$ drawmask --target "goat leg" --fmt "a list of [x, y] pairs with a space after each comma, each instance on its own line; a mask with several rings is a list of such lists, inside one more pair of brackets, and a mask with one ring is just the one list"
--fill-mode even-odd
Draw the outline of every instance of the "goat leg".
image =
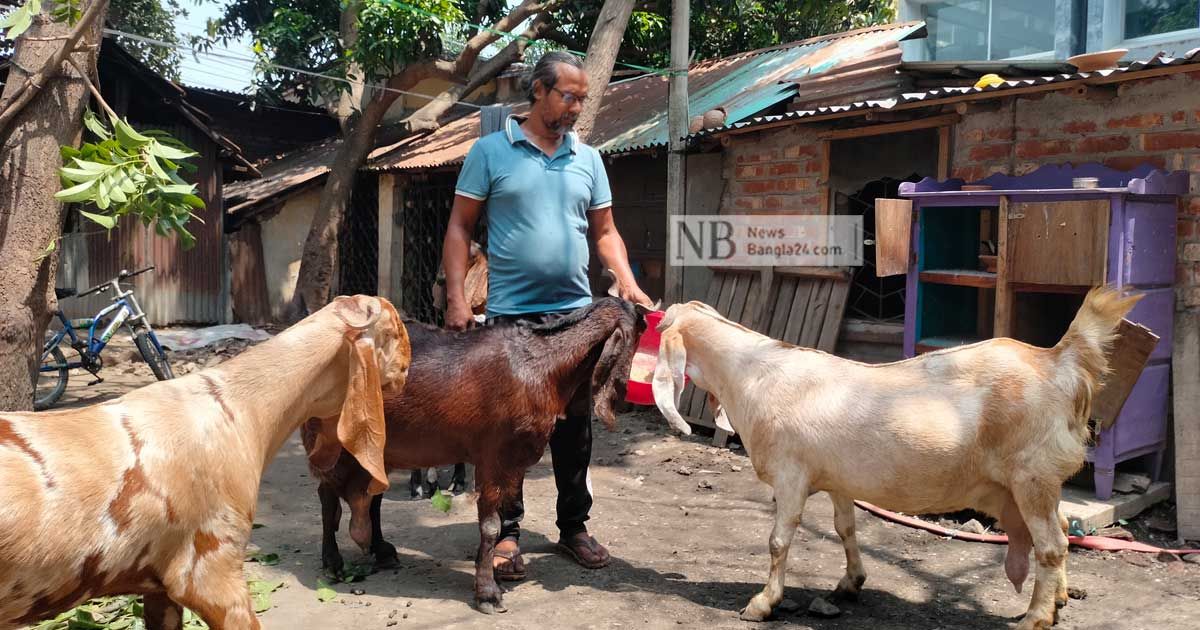
[[785, 583], [786, 568], [790, 546], [796, 529], [801, 521], [806, 501], [809, 495], [807, 479], [787, 479], [778, 481], [774, 486], [776, 490], [775, 523], [769, 541], [769, 550], [771, 558], [770, 569], [766, 584], [762, 592], [756, 594], [741, 612], [739, 617], [746, 621], [763, 621], [770, 617], [775, 606], [782, 602]]
[[386, 569], [395, 567], [398, 563], [398, 555], [395, 547], [383, 538], [381, 523], [381, 506], [384, 495], [380, 494], [373, 497], [371, 502], [369, 515], [371, 522], [371, 552], [374, 557], [375, 569]]
[[477, 485], [481, 489], [477, 503], [479, 519], [480, 543], [476, 558], [475, 589], [475, 598], [478, 609], [485, 614], [491, 614], [495, 612], [507, 612], [502, 605], [502, 592], [496, 582], [494, 574], [494, 553], [501, 527], [501, 521], [498, 509], [500, 502], [498, 488], [485, 486], [477, 479]]
[[465, 463], [457, 463], [455, 465], [451, 481], [450, 489], [452, 494], [457, 495], [463, 493], [466, 489], [466, 472]]
[[321, 482], [318, 487], [318, 495], [321, 503], [322, 523], [322, 568], [332, 575], [340, 575], [344, 566], [344, 562], [337, 544], [336, 533], [339, 528], [342, 514], [339, 494], [333, 486], [326, 482]]
[[856, 537], [855, 516], [853, 501], [849, 496], [838, 494], [831, 494], [835, 512], [835, 528], [842, 541], [847, 561], [846, 572], [839, 582], [833, 594], [834, 599], [850, 601], [857, 601], [866, 578]]
[[143, 617], [147, 630], [183, 630], [183, 607], [170, 599], [165, 592], [147, 593], [143, 598], [144, 612]]

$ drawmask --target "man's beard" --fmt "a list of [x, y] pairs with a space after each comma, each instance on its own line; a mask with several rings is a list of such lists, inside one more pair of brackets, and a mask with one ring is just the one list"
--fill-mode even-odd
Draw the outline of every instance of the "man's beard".
[[560, 135], [564, 135], [573, 130], [578, 118], [574, 116], [565, 116], [557, 119], [543, 120], [547, 129]]

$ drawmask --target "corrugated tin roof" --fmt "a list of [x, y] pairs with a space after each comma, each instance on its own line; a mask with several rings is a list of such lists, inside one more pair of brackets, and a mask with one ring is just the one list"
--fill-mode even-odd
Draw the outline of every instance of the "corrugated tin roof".
[[263, 176], [259, 179], [234, 182], [224, 186], [224, 198], [227, 212], [234, 218], [250, 209], [266, 199], [286, 193], [326, 175], [336, 155], [341, 139], [330, 139], [292, 152], [270, 162], [265, 162], [258, 166]]
[[1091, 72], [1060, 73], [1047, 76], [1009, 80], [997, 85], [980, 88], [972, 87], [945, 87], [919, 92], [904, 93], [894, 98], [861, 101], [838, 105], [818, 107], [793, 111], [777, 115], [762, 116], [732, 123], [720, 128], [705, 130], [693, 134], [688, 138], [699, 138], [786, 121], [843, 113], [874, 110], [889, 110], [917, 106], [934, 105], [944, 100], [977, 94], [996, 94], [997, 98], [1011, 91], [1019, 91], [1046, 85], [1076, 81], [1084, 83], [1101, 79], [1107, 82], [1138, 79], [1138, 72], [1169, 66], [1192, 64], [1200, 64], [1200, 48], [1195, 48], [1181, 57], [1173, 58], [1159, 55], [1145, 61], [1135, 61], [1123, 67]]
[[[698, 115], [718, 107], [725, 108], [727, 120], [741, 120], [786, 100], [796, 94], [796, 85], [848, 66], [863, 70], [864, 57], [871, 63], [887, 64], [892, 74], [899, 63], [898, 42], [923, 33], [924, 25], [921, 21], [871, 27], [787, 44], [695, 64], [689, 70], [689, 115]], [[668, 141], [667, 118], [668, 79], [657, 74], [609, 84], [588, 142], [604, 153], [620, 153], [667, 145]], [[479, 116], [476, 112], [456, 121], [430, 134], [374, 151], [368, 170], [389, 171], [429, 168], [461, 162], [478, 136]]]

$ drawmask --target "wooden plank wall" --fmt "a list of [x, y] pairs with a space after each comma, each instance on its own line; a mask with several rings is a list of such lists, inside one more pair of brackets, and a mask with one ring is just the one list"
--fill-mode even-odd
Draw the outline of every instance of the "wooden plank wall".
[[[763, 269], [713, 268], [713, 279], [704, 302], [729, 319], [776, 339], [799, 346], [814, 348], [832, 353], [836, 344], [849, 293], [850, 275], [846, 270], [819, 268], [780, 267]], [[716, 428], [707, 394], [689, 383], [681, 396], [680, 410], [696, 424]], [[717, 428], [713, 442], [723, 446], [729, 435]]]

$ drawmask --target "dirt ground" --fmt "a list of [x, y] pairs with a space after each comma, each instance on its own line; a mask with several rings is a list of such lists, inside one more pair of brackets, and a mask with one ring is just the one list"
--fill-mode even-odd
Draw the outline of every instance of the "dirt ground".
[[[505, 584], [507, 613], [486, 617], [471, 607], [473, 557], [479, 536], [469, 495], [455, 496], [449, 514], [434, 509], [429, 501], [408, 500], [407, 473], [397, 470], [383, 504], [384, 534], [400, 550], [401, 566], [354, 584], [335, 584], [337, 599], [324, 603], [318, 600], [320, 519], [314, 481], [308, 476], [302, 447], [295, 436], [285, 444], [263, 479], [253, 543], [264, 553], [277, 553], [282, 561], [274, 566], [246, 563], [247, 576], [282, 581], [286, 586], [271, 595], [272, 608], [260, 616], [266, 628], [669, 628], [673, 627], [750, 628], [736, 613], [762, 587], [768, 567], [767, 540], [773, 522], [770, 488], [758, 481], [743, 450], [713, 449], [701, 435], [683, 439], [670, 433], [657, 413], [623, 414], [616, 434], [597, 426], [592, 474], [595, 499], [589, 530], [612, 551], [612, 565], [590, 572], [554, 551], [554, 487], [549, 454], [527, 474], [522, 544], [530, 574], [524, 582]], [[813, 597], [828, 594], [843, 573], [844, 555], [833, 526], [832, 506], [824, 493], [812, 496], [792, 547], [785, 596], [800, 606], [796, 612], [777, 611], [775, 620], [756, 627], [932, 629], [1008, 627], [1025, 610], [1032, 587], [1032, 575], [1019, 596], [1003, 576], [1003, 546], [953, 541], [886, 522], [860, 511], [856, 519], [868, 577], [860, 603], [843, 605], [838, 619], [818, 619], [805, 613]], [[1200, 564], [1159, 561], [1154, 555], [1094, 552], [1072, 548], [1068, 566], [1070, 585], [1085, 590], [1086, 599], [1073, 599], [1062, 614], [1058, 628], [1200, 628]], [[95, 403], [150, 381], [148, 369], [118, 365], [105, 369], [106, 383], [87, 389], [85, 377], [74, 373], [63, 405]], [[362, 558], [343, 525], [339, 537], [348, 562]], [[173, 365], [192, 362], [202, 367], [209, 359], [172, 357]]]

